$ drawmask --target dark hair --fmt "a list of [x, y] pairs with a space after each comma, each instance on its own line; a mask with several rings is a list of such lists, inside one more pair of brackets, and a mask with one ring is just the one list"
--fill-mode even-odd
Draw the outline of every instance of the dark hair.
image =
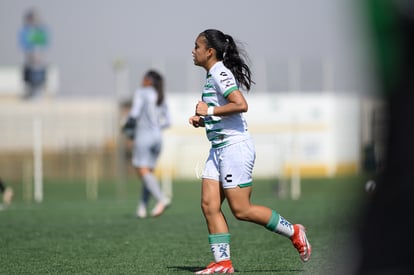
[[151, 81], [153, 86], [157, 92], [158, 96], [157, 101], [157, 106], [159, 106], [163, 103], [164, 99], [164, 83], [163, 78], [161, 75], [161, 74], [154, 70], [149, 70], [145, 75], [145, 77], [149, 78]]
[[233, 73], [236, 79], [242, 87], [249, 91], [253, 82], [251, 78], [251, 72], [249, 67], [244, 60], [247, 59], [247, 55], [244, 51], [240, 52], [241, 47], [236, 45], [236, 43], [231, 36], [220, 31], [215, 29], [208, 29], [199, 34], [204, 37], [208, 48], [214, 48], [216, 51], [216, 56], [217, 60], [222, 61], [225, 66]]

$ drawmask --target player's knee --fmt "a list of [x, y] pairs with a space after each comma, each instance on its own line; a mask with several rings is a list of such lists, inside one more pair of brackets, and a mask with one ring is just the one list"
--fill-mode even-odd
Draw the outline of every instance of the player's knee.
[[211, 208], [211, 204], [207, 201], [206, 200], [202, 200], [201, 203], [201, 207], [202, 211], [205, 215], [210, 213], [211, 212], [212, 212]]
[[210, 202], [203, 200], [201, 203], [201, 207], [202, 211], [205, 216], [208, 216], [216, 214], [220, 212], [220, 207], [215, 205]]
[[242, 221], [248, 221], [249, 219], [248, 211], [247, 211], [244, 209], [232, 209], [232, 212], [235, 218]]

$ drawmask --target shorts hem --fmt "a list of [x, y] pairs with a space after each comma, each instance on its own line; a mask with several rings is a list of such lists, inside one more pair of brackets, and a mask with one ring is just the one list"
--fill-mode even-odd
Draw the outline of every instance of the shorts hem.
[[211, 176], [204, 176], [204, 175], [200, 178], [204, 179], [208, 179], [218, 181], [220, 181], [219, 178]]

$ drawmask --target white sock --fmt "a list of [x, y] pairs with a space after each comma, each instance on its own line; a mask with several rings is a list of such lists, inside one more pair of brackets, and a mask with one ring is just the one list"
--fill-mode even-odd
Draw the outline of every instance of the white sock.
[[218, 262], [226, 260], [230, 260], [230, 244], [226, 243], [218, 243], [214, 244], [210, 244], [211, 250], [213, 253], [215, 262]]
[[284, 218], [283, 217], [279, 215], [279, 221], [277, 224], [275, 231], [276, 232], [280, 234], [289, 238], [294, 235], [294, 229], [292, 224]]
[[163, 202], [167, 199], [165, 199], [160, 187], [160, 185], [154, 174], [150, 173], [146, 173], [142, 178], [143, 182], [148, 190], [152, 195], [158, 202]]
[[209, 235], [209, 239], [210, 247], [214, 257], [215, 262], [218, 262], [226, 260], [230, 260], [230, 235], [229, 233], [226, 233], [222, 234], [213, 234]]
[[272, 211], [272, 215], [268, 223], [265, 227], [269, 230], [290, 238], [294, 233], [294, 229], [292, 224], [275, 211], [273, 209]]

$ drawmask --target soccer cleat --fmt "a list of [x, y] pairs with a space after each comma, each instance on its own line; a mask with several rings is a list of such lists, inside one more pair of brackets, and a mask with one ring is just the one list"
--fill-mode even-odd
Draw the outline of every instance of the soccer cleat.
[[292, 237], [291, 236], [291, 240], [294, 246], [298, 251], [300, 255], [300, 257], [303, 262], [307, 262], [310, 258], [311, 254], [312, 251], [311, 246], [306, 236], [306, 230], [304, 226], [300, 224], [296, 224], [292, 226], [294, 227], [294, 233]]
[[163, 199], [163, 200], [158, 202], [152, 210], [151, 212], [151, 216], [153, 217], [157, 217], [163, 214], [166, 209], [170, 206], [171, 202], [171, 200], [169, 199]]
[[162, 202], [158, 202], [152, 210], [151, 212], [151, 216], [153, 217], [157, 217], [161, 215], [162, 215], [165, 210], [167, 206], [166, 204]]
[[226, 261], [215, 262], [211, 262], [205, 269], [195, 272], [195, 274], [230, 274], [234, 273], [234, 268], [233, 268], [231, 260], [224, 260]]
[[136, 216], [139, 218], [146, 218], [147, 216], [147, 210], [145, 206], [146, 205], [139, 205], [137, 208], [136, 212]]

